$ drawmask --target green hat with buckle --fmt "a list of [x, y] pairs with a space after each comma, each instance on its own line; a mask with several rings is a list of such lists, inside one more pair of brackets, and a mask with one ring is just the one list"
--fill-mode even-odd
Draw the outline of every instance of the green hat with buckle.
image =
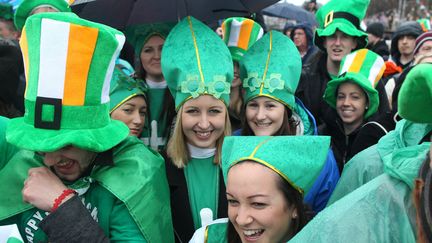
[[365, 113], [365, 118], [367, 118], [374, 114], [378, 109], [379, 105], [379, 97], [378, 92], [375, 88], [384, 73], [386, 67], [384, 61], [381, 56], [367, 49], [360, 49], [360, 50], [350, 53], [342, 59], [339, 72], [339, 76], [328, 83], [324, 95], [324, 99], [331, 107], [336, 108], [337, 91], [339, 86], [343, 83], [350, 82], [357, 84], [362, 88], [367, 95], [369, 103], [367, 110]]
[[25, 72], [27, 83], [25, 94], [25, 112], [24, 117], [12, 119], [9, 124], [6, 137], [9, 143], [28, 150], [46, 152], [51, 152], [70, 145], [83, 149], [96, 152], [105, 151], [115, 146], [128, 136], [129, 130], [122, 122], [113, 120], [109, 117], [109, 97], [110, 83], [115, 62], [123, 45], [125, 38], [122, 33], [110, 27], [82, 19], [72, 13], [41, 13], [29, 17], [23, 30], [20, 43], [25, 65]]
[[160, 37], [165, 40], [171, 30], [175, 24], [173, 23], [155, 23], [151, 24], [147, 24], [131, 26], [126, 28], [125, 33], [127, 39], [130, 44], [134, 46], [135, 54], [139, 56], [144, 45], [152, 36], [156, 35]]
[[59, 12], [71, 12], [69, 5], [67, 0], [23, 0], [16, 10], [14, 18], [14, 22], [16, 26], [19, 30], [22, 30], [27, 18], [28, 18], [32, 11], [40, 7], [49, 7], [53, 8]]
[[0, 18], [2, 18], [8, 20], [13, 20], [14, 14], [13, 10], [13, 6], [11, 4], [5, 3], [0, 3]]
[[325, 37], [331, 36], [338, 30], [357, 39], [357, 50], [366, 47], [368, 40], [368, 34], [361, 30], [360, 24], [365, 16], [370, 0], [348, 0], [344, 1], [340, 0], [331, 0], [319, 9], [316, 14], [316, 18], [318, 22], [318, 27], [316, 30], [314, 38], [314, 44], [319, 47], [322, 51], [326, 51], [323, 45]]
[[225, 44], [219, 36], [205, 24], [190, 16], [187, 16], [172, 29], [165, 42], [162, 52], [162, 71], [175, 102], [176, 110], [179, 110], [182, 105], [189, 99], [196, 98], [201, 95], [211, 95], [218, 99], [222, 100], [228, 107], [229, 103], [229, 96], [231, 83], [233, 79], [233, 64], [230, 52]]
[[431, 107], [432, 101], [432, 63], [422, 63], [424, 64], [419, 64], [409, 71], [408, 75], [403, 83], [399, 93], [398, 102], [398, 111], [400, 116], [408, 120], [419, 123], [427, 123], [432, 124], [432, 111]]
[[301, 58], [297, 48], [290, 38], [277, 31], [270, 31], [255, 43], [247, 52], [240, 63], [240, 77], [243, 83], [243, 87], [245, 91], [244, 98], [245, 104], [256, 97], [265, 96], [278, 101], [285, 105], [292, 110], [295, 105], [295, 92], [299, 82], [302, 65]]
[[330, 137], [326, 136], [232, 136], [225, 137], [222, 149], [222, 170], [226, 182], [229, 171], [232, 167], [239, 163], [246, 161], [250, 161], [258, 163], [269, 168], [286, 180], [292, 186], [297, 190], [304, 195], [308, 193], [316, 179], [320, 173], [326, 161], [330, 142]]

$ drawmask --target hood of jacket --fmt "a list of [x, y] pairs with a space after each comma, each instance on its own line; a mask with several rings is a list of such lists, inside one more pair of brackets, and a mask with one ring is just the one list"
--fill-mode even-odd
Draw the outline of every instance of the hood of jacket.
[[406, 35], [410, 36], [414, 36], [416, 38], [421, 34], [423, 33], [421, 26], [418, 22], [414, 21], [407, 21], [409, 22], [405, 22], [398, 27], [394, 33], [392, 37], [391, 44], [390, 53], [393, 59], [397, 59], [397, 61], [400, 57], [400, 53], [398, 49], [398, 41], [402, 36], [406, 36]]

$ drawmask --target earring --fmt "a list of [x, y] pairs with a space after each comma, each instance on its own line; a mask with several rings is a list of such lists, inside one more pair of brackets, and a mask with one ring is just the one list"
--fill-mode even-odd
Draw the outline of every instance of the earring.
[[293, 219], [294, 217], [294, 219], [298, 217], [297, 213], [295, 211], [292, 216]]
[[366, 106], [365, 109], [366, 111], [368, 108], [368, 106]]

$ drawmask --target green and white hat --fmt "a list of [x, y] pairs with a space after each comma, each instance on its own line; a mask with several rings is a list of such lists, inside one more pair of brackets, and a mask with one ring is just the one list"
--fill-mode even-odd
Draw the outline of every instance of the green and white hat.
[[223, 39], [230, 51], [232, 56], [232, 60], [239, 62], [242, 58], [246, 52], [256, 41], [262, 37], [264, 32], [262, 27], [257, 23], [251, 19], [240, 17], [233, 17], [225, 20], [222, 24], [223, 35]]
[[143, 80], [139, 79], [135, 79], [127, 75], [119, 68], [115, 67], [114, 70], [110, 85], [110, 113], [117, 109], [120, 106], [127, 101], [137, 96], [143, 96], [146, 100], [146, 94], [148, 90], [148, 86]]
[[367, 94], [369, 103], [367, 112], [365, 114], [365, 118], [367, 118], [374, 114], [378, 109], [379, 105], [379, 98], [377, 90], [375, 88], [378, 82], [381, 78], [386, 68], [384, 61], [381, 56], [367, 49], [361, 49], [349, 54], [342, 59], [339, 72], [339, 76], [328, 83], [324, 94], [324, 98], [331, 107], [336, 108], [336, 98], [339, 85], [345, 82], [352, 82], [360, 86], [364, 91]]
[[59, 11], [60, 12], [71, 12], [71, 10], [69, 6], [69, 1], [67, 0], [23, 0], [16, 10], [14, 18], [14, 22], [16, 26], [19, 30], [22, 30], [27, 18], [29, 17], [30, 13], [34, 10], [39, 7], [51, 7]]
[[300, 77], [302, 65], [301, 58], [297, 48], [290, 38], [277, 31], [270, 31], [260, 39], [248, 50], [240, 64], [240, 77], [243, 83], [243, 87], [245, 91], [244, 98], [245, 104], [257, 97], [263, 96], [271, 98], [280, 102], [292, 110], [295, 105], [295, 99], [294, 95], [298, 85]]
[[264, 165], [278, 174], [293, 186], [297, 190], [304, 195], [308, 193], [314, 182], [320, 173], [326, 161], [327, 156], [330, 143], [330, 137], [326, 136], [276, 136], [272, 137], [266, 136], [229, 136], [225, 137], [222, 149], [222, 170], [226, 182], [228, 173], [231, 167], [239, 163], [246, 161], [252, 161]]
[[368, 34], [361, 30], [361, 22], [365, 16], [370, 0], [331, 0], [319, 9], [316, 14], [316, 18], [318, 22], [318, 27], [316, 30], [314, 38], [314, 44], [324, 51], [326, 51], [323, 45], [325, 37], [333, 35], [338, 30], [350, 36], [357, 37], [357, 49], [365, 48], [368, 42]]
[[162, 71], [171, 93], [174, 98], [177, 111], [188, 99], [196, 98], [201, 95], [211, 95], [218, 99], [222, 100], [228, 107], [229, 103], [229, 96], [231, 83], [233, 79], [233, 65], [231, 55], [226, 45], [216, 33], [203, 23], [192, 17], [188, 16], [181, 21], [172, 29], [165, 42], [162, 52]]
[[152, 24], [147, 24], [132, 26], [128, 27], [125, 31], [126, 38], [131, 45], [134, 46], [135, 54], [139, 56], [144, 45], [148, 41], [151, 36], [157, 35], [161, 37], [164, 41], [175, 24], [173, 23], [154, 23]]
[[416, 65], [408, 74], [406, 78], [401, 87], [398, 98], [398, 111], [400, 116], [408, 120], [419, 123], [427, 123], [432, 124], [432, 111], [431, 107], [432, 103], [432, 64], [428, 63]]
[[122, 122], [111, 120], [109, 113], [109, 98], [110, 82], [116, 59], [123, 45], [125, 38], [121, 32], [107, 26], [82, 19], [72, 13], [41, 13], [29, 17], [23, 30], [20, 44], [23, 55], [27, 84], [25, 94], [25, 112], [24, 117], [11, 120], [7, 129], [7, 141], [15, 145], [28, 150], [47, 152], [54, 151], [69, 145], [75, 146], [82, 149], [98, 152], [105, 151], [115, 146], [128, 136], [129, 130]]

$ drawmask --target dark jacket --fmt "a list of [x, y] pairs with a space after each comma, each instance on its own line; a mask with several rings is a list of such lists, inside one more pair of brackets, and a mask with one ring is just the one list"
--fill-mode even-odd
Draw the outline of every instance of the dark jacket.
[[[170, 188], [170, 192], [172, 217], [176, 242], [189, 242], [195, 232], [194, 223], [191, 210], [187, 185], [183, 169], [178, 168], [167, 158], [166, 168], [168, 183]], [[227, 209], [226, 188], [223, 179], [222, 170], [220, 170], [219, 183], [218, 210], [217, 215], [212, 216], [215, 218], [220, 218], [227, 217]]]
[[385, 40], [379, 40], [376, 44], [372, 45], [368, 45], [367, 48], [372, 51], [380, 55], [384, 60], [388, 60], [390, 54], [389, 49], [389, 48], [386, 43]]

